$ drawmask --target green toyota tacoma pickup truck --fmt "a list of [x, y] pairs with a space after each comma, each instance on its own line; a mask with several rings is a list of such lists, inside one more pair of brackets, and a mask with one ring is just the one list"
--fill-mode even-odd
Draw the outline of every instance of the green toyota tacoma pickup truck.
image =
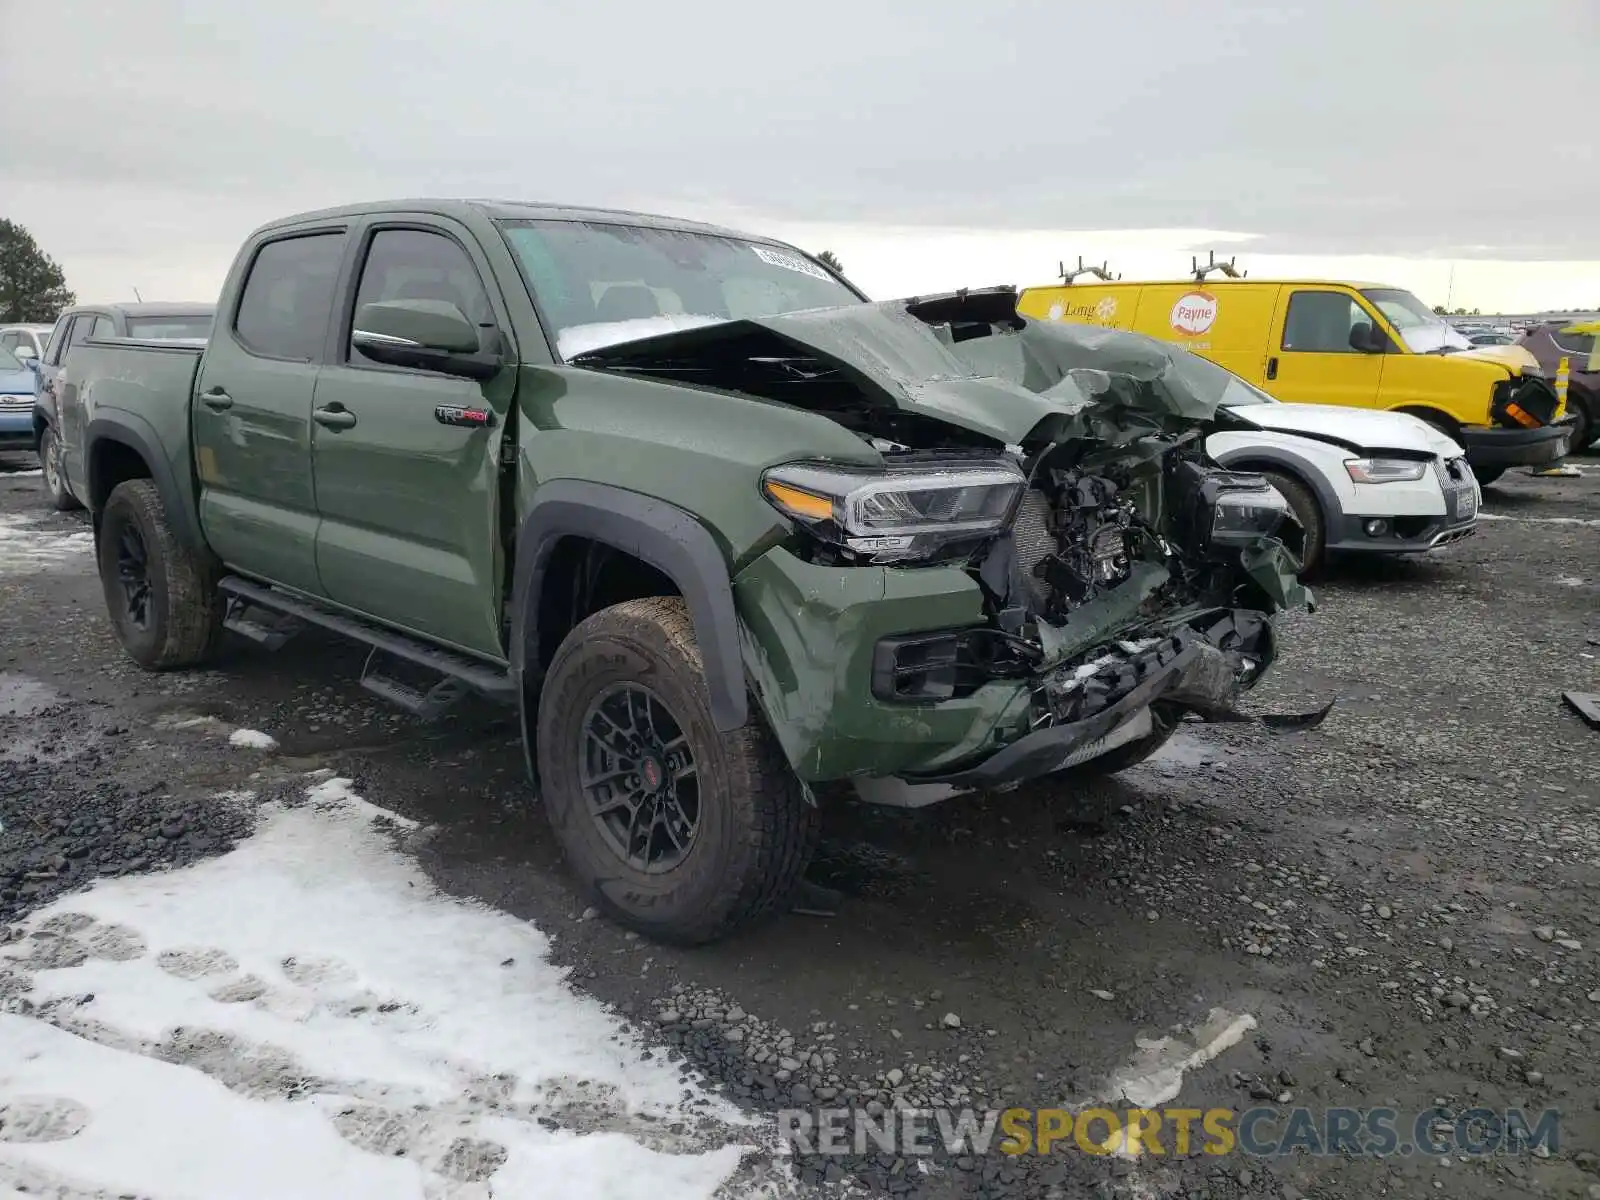
[[873, 304], [825, 265], [785, 244], [681, 220], [513, 203], [409, 201], [317, 212], [274, 222], [251, 235], [230, 271], [205, 345], [91, 338], [68, 368], [80, 410], [65, 483], [92, 511], [109, 614], [129, 655], [152, 670], [208, 661], [228, 630], [271, 648], [311, 624], [368, 645], [364, 685], [427, 718], [470, 690], [518, 705], [530, 771], [573, 872], [611, 915], [654, 937], [695, 943], [720, 936], [791, 899], [814, 841], [819, 806], [842, 785], [889, 803], [1121, 769], [1155, 752], [1186, 713], [1225, 721], [1274, 659], [1272, 613], [1307, 600], [1294, 579], [1297, 525], [1261, 477], [1219, 470], [1202, 452], [1205, 431], [1243, 420], [1218, 407], [1234, 377], [1195, 356], [1140, 336], [1023, 319], [1008, 287]]

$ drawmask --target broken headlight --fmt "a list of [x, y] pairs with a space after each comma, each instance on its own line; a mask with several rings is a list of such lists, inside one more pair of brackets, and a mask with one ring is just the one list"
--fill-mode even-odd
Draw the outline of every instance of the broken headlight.
[[924, 561], [969, 548], [998, 533], [1025, 481], [1021, 471], [1010, 463], [862, 471], [820, 464], [798, 463], [771, 468], [762, 478], [762, 491], [768, 501], [823, 542], [871, 562]]
[[1261, 475], [1212, 469], [1190, 460], [1178, 460], [1170, 469], [1171, 502], [1177, 540], [1207, 558], [1220, 550], [1245, 548], [1260, 538], [1275, 536], [1292, 514], [1284, 497]]
[[1215, 502], [1210, 541], [1214, 544], [1248, 545], [1258, 538], [1272, 535], [1277, 531], [1289, 509], [1283, 495], [1263, 479], [1258, 485], [1254, 484], [1231, 487], [1218, 493]]

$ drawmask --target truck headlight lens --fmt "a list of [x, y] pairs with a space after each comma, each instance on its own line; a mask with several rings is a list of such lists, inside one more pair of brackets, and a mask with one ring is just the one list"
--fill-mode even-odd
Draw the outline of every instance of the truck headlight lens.
[[854, 470], [820, 464], [798, 463], [772, 468], [763, 476], [762, 491], [769, 502], [824, 542], [847, 549], [874, 562], [926, 560], [997, 533], [1024, 483], [1022, 472], [1010, 463], [891, 469], [882, 471]]
[[1248, 545], [1258, 538], [1274, 535], [1290, 510], [1287, 502], [1275, 488], [1263, 482], [1261, 486], [1234, 488], [1220, 491], [1215, 498], [1210, 540], [1213, 545]]
[[1346, 459], [1345, 466], [1348, 474], [1354, 482], [1374, 484], [1393, 482], [1421, 480], [1430, 464], [1419, 460], [1384, 458]]

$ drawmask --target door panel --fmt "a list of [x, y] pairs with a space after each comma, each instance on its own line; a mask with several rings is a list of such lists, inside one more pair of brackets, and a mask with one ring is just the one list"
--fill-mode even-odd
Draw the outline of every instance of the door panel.
[[201, 486], [200, 517], [208, 541], [224, 562], [243, 571], [315, 595], [322, 594], [315, 559], [316, 512], [311, 459], [311, 413], [315, 386], [332, 311], [334, 287], [346, 243], [342, 231], [280, 238], [261, 245], [249, 266], [237, 312], [230, 323], [220, 312], [201, 366], [193, 410], [193, 431]]
[[1377, 327], [1373, 317], [1351, 293], [1330, 289], [1283, 288], [1274, 335], [1268, 354], [1264, 388], [1281, 401], [1292, 403], [1320, 403], [1361, 407], [1376, 407], [1385, 355], [1354, 350], [1349, 339], [1353, 328], [1362, 322]]
[[[320, 524], [317, 542], [318, 569], [327, 597], [358, 611], [489, 656], [502, 654], [500, 616], [503, 570], [500, 542], [499, 456], [515, 380], [514, 366], [486, 383], [377, 364], [349, 345], [350, 315], [368, 302], [401, 299], [449, 300], [480, 326], [504, 326], [483, 285], [484, 274], [464, 246], [441, 229], [379, 227], [371, 233], [351, 314], [345, 316], [338, 359], [324, 368], [316, 385], [315, 410], [338, 413], [342, 427], [313, 426], [313, 459]], [[471, 428], [442, 423], [434, 411], [444, 405], [493, 412], [493, 425]]]

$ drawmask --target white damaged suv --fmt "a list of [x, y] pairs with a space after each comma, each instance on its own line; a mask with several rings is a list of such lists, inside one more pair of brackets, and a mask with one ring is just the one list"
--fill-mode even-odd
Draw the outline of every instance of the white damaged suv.
[[1304, 573], [1314, 572], [1330, 553], [1423, 553], [1474, 534], [1482, 495], [1460, 445], [1422, 420], [1406, 414], [1320, 404], [1284, 404], [1235, 377], [1221, 403], [1258, 427], [1259, 431], [1222, 430], [1207, 437], [1207, 453], [1227, 469], [1261, 472], [1282, 493], [1305, 529]]

